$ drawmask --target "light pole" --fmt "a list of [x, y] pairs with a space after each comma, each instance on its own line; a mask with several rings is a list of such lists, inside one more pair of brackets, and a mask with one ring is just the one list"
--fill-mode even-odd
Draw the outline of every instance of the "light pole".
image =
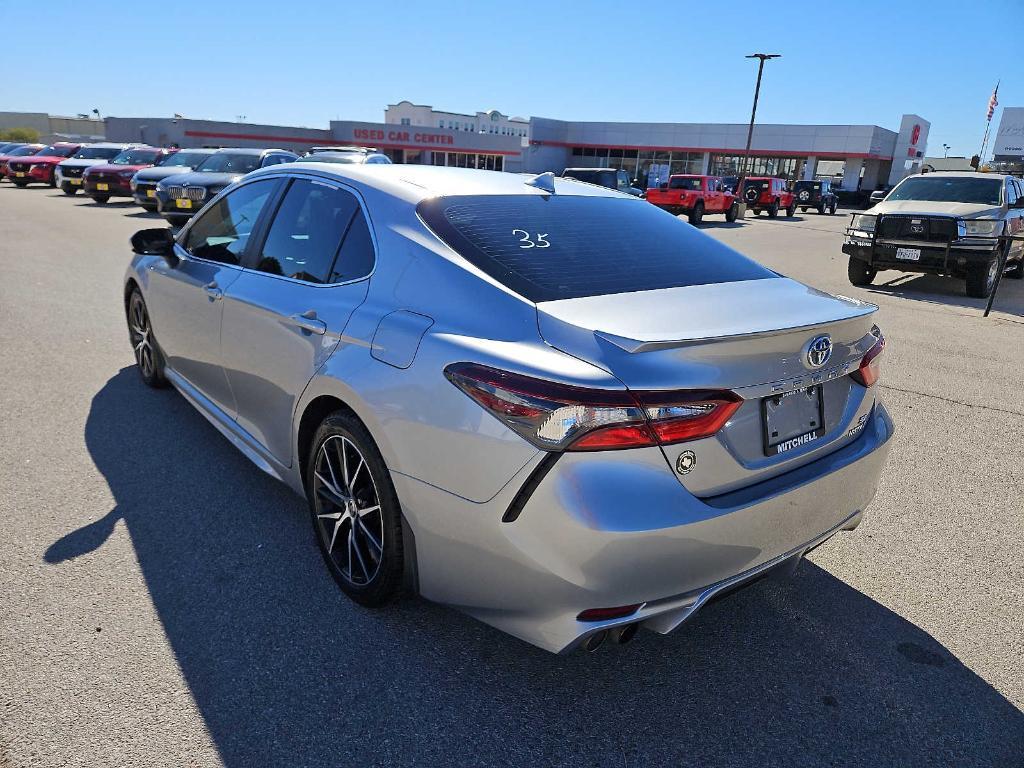
[[942, 146], [943, 146], [944, 150], [944, 158], [948, 157], [948, 151], [951, 147], [952, 146], [944, 143]]
[[749, 126], [743, 165], [740, 177], [737, 182], [737, 194], [742, 196], [745, 179], [748, 171], [750, 151], [753, 130], [755, 119], [764, 64], [766, 60], [782, 57], [780, 54], [775, 54], [755, 53], [745, 57], [759, 59], [758, 71], [755, 89], [752, 111]]

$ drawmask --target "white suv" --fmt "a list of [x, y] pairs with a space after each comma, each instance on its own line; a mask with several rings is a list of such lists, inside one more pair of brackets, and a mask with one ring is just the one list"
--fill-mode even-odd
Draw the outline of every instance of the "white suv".
[[82, 186], [82, 176], [86, 168], [97, 165], [108, 163], [117, 155], [126, 149], [145, 145], [139, 144], [109, 143], [95, 143], [82, 146], [80, 150], [70, 158], [58, 164], [55, 171], [55, 184], [68, 195], [75, 195]]

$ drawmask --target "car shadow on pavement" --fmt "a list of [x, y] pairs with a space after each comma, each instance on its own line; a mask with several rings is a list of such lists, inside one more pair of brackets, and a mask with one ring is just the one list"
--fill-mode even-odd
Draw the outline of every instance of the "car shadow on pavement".
[[[102, 547], [117, 521], [125, 522], [150, 594], [188, 688], [226, 765], [628, 765], [1008, 765], [1024, 754], [1024, 715], [926, 632], [808, 561], [787, 582], [764, 582], [707, 607], [695, 620], [667, 638], [644, 632], [627, 647], [606, 646], [593, 654], [550, 655], [450, 610], [413, 598], [376, 613], [346, 600], [322, 566], [303, 501], [250, 464], [175, 392], [147, 390], [132, 367], [115, 374], [93, 398], [84, 431], [88, 452], [117, 500], [114, 510], [53, 542], [43, 556], [54, 567]], [[131, 628], [122, 628], [124, 653], [133, 654]]]
[[[936, 275], [883, 271], [878, 274], [873, 285], [864, 287], [869, 292], [916, 301], [982, 310], [987, 306], [987, 299], [967, 297], [964, 293], [965, 281]], [[1004, 275], [999, 284], [993, 306], [993, 311], [1024, 317], [1024, 282]]]

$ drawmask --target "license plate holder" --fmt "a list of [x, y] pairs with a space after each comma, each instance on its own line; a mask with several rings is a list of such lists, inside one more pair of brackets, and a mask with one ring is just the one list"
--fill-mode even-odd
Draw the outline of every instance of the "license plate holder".
[[69, 179], [69, 183], [74, 186], [78, 186], [82, 184], [82, 180], [78, 178], [71, 178], [73, 179]]
[[18, 178], [21, 178], [25, 176], [26, 174], [27, 173], [23, 172], [18, 171], [20, 172], [15, 172], [15, 176]]
[[919, 261], [921, 257], [921, 249], [915, 248], [910, 248], [898, 247], [896, 250], [896, 259], [906, 261]]
[[180, 209], [190, 209], [193, 207], [191, 199], [180, 198], [175, 200], [175, 206]]
[[146, 190], [146, 197], [149, 198], [155, 198], [156, 196], [155, 190], [149, 189], [151, 190]]
[[762, 399], [762, 420], [764, 453], [768, 456], [776, 456], [788, 452], [819, 439], [825, 432], [823, 416], [824, 411], [822, 386], [819, 384], [767, 397]]
[[99, 191], [109, 191], [109, 184], [105, 183], [97, 183], [96, 186], [96, 190]]

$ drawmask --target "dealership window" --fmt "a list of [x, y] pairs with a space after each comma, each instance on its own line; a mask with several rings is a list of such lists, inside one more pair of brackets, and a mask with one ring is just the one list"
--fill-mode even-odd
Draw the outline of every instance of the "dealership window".
[[401, 122], [400, 120], [401, 125], [407, 126], [411, 124], [410, 118], [401, 118]]

